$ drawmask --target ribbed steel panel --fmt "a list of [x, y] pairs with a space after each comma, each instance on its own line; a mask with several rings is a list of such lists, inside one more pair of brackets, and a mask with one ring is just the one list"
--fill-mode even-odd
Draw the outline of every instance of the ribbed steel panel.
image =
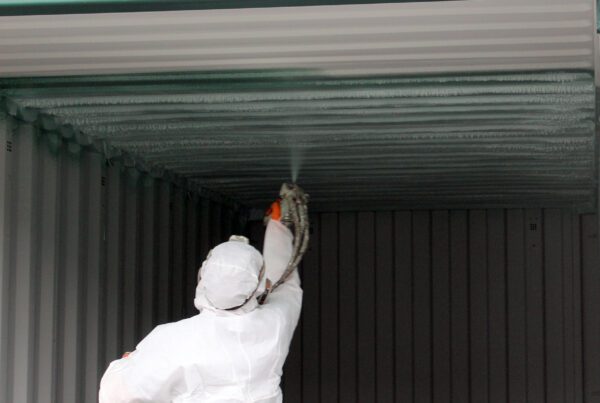
[[0, 75], [9, 76], [55, 75], [236, 69], [312, 69], [335, 75], [394, 74], [405, 73], [508, 70], [592, 68], [593, 35], [595, 31], [593, 0], [499, 0], [493, 1], [459, 1], [412, 3], [392, 3], [215, 10], [61, 15], [0, 17]]
[[[8, 214], [5, 214], [7, 204], [10, 205], [10, 201], [5, 197], [0, 197], [0, 240], [0, 346], [0, 399], [6, 399], [7, 390], [8, 352], [8, 317], [9, 307], [8, 303], [9, 283], [9, 258], [8, 251], [10, 247], [10, 234], [9, 229]], [[0, 194], [6, 195], [11, 186], [12, 172], [11, 173], [12, 161], [12, 132], [10, 129], [10, 123], [6, 116], [0, 113]]]
[[325, 213], [312, 215], [312, 242], [301, 269], [304, 292], [303, 311], [284, 370], [284, 399], [285, 403], [430, 402], [600, 402], [600, 376], [600, 285], [597, 216], [555, 209], [489, 209], [485, 210], [432, 210]]
[[[214, 224], [231, 229], [239, 217], [228, 207], [211, 202], [211, 211], [202, 211], [199, 196], [115, 162], [112, 166], [99, 154], [74, 143], [56, 142], [36, 124], [19, 121], [0, 115], [0, 309], [0, 402], [12, 403], [53, 402], [69, 403], [92, 402], [96, 399], [99, 378], [109, 362], [129, 350], [155, 325], [192, 315], [194, 310], [191, 291], [196, 280], [196, 272], [207, 249], [228, 236], [229, 230], [214, 230]], [[202, 253], [194, 252], [203, 245]]]

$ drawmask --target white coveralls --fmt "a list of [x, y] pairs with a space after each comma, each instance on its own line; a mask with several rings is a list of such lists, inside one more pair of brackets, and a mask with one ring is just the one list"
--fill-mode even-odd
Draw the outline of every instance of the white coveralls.
[[[158, 326], [144, 339], [128, 357], [112, 362], [101, 380], [99, 396], [100, 403], [166, 402], [239, 403], [281, 403], [283, 398], [279, 385], [283, 367], [301, 310], [302, 294], [298, 272], [294, 273], [268, 297], [265, 305], [258, 305], [255, 297], [262, 292], [267, 277], [275, 282], [284, 271], [292, 253], [293, 237], [289, 229], [277, 221], [270, 220], [266, 230], [264, 248], [265, 272], [257, 288], [263, 258], [257, 250], [239, 241], [229, 241], [214, 248], [202, 267], [194, 302], [200, 313], [193, 317], [173, 323]], [[246, 302], [241, 308], [230, 310], [219, 309], [215, 306], [235, 307]]]

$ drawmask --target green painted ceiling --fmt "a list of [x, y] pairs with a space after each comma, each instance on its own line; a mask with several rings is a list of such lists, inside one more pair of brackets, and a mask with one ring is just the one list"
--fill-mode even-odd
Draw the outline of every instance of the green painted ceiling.
[[471, 74], [336, 78], [326, 77], [309, 70], [272, 70], [85, 77], [10, 79], [0, 80], [0, 88], [9, 105], [36, 110], [83, 133], [98, 144], [103, 142], [134, 155], [145, 170], [149, 166], [170, 170], [207, 188], [254, 206], [265, 205], [281, 182], [290, 180], [293, 164], [299, 166], [299, 182], [312, 195], [314, 206], [319, 209], [342, 208], [436, 207], [551, 206], [592, 210], [595, 196], [595, 103], [593, 74], [585, 71], [555, 71], [491, 74]]

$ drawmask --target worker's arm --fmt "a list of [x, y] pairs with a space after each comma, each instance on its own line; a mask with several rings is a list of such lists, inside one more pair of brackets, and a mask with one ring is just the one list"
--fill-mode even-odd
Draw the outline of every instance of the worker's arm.
[[186, 386], [181, 384], [183, 378], [183, 368], [174, 361], [168, 350], [170, 336], [168, 328], [164, 326], [159, 326], [152, 331], [143, 341], [139, 343], [135, 350], [126, 357], [112, 362], [101, 380], [99, 396], [99, 403], [122, 403], [171, 402], [173, 398], [183, 391]]
[[[277, 282], [281, 277], [285, 271], [293, 253], [293, 235], [289, 228], [284, 225], [278, 220], [270, 219], [267, 224], [263, 248], [263, 256], [265, 264], [265, 275], [273, 283]], [[296, 281], [298, 276], [290, 276], [289, 281]]]
[[[277, 221], [270, 219], [267, 225], [263, 249], [263, 255], [265, 263], [266, 276], [274, 283], [278, 280], [285, 271], [292, 255], [293, 249], [293, 235], [289, 228]], [[294, 270], [290, 275], [287, 280], [276, 289], [269, 295], [263, 308], [267, 310], [276, 311], [281, 315], [286, 318], [285, 322], [289, 328], [288, 333], [292, 334], [297, 323], [300, 314], [302, 301], [302, 291], [298, 271]]]

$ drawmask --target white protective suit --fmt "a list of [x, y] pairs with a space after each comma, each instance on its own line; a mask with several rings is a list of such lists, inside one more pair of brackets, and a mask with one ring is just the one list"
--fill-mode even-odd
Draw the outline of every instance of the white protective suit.
[[[196, 316], [173, 323], [158, 326], [144, 339], [128, 357], [112, 362], [101, 380], [99, 396], [100, 403], [166, 402], [239, 403], [281, 403], [283, 398], [279, 385], [282, 369], [301, 310], [302, 294], [298, 273], [294, 272], [286, 282], [269, 295], [264, 305], [258, 305], [255, 297], [263, 291], [266, 277], [275, 283], [284, 271], [292, 253], [293, 237], [289, 229], [277, 221], [270, 220], [266, 230], [264, 248], [265, 272], [257, 288], [263, 257], [253, 247], [238, 241], [229, 241], [214, 248], [202, 267], [194, 301], [200, 313]], [[248, 300], [241, 308], [225, 310], [219, 308], [236, 307]]]

